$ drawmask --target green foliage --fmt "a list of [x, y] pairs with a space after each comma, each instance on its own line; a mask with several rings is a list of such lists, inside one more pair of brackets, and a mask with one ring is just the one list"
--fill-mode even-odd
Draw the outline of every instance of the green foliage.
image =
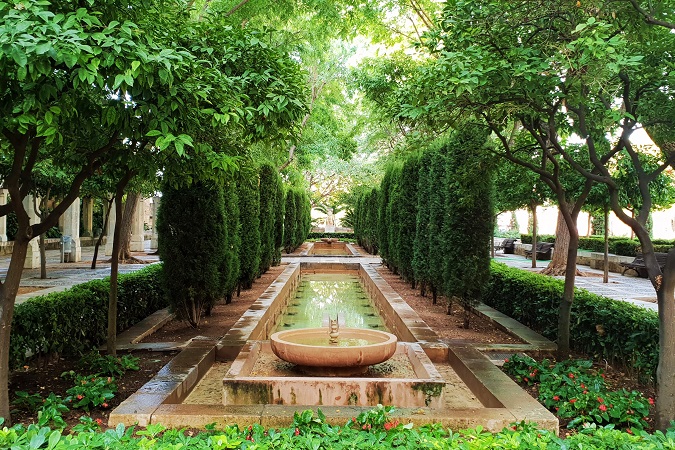
[[237, 181], [240, 229], [239, 269], [239, 286], [244, 289], [250, 289], [253, 282], [259, 274], [261, 253], [260, 210], [260, 199], [259, 180], [257, 171], [247, 172], [243, 171]]
[[267, 429], [258, 424], [241, 429], [236, 425], [227, 426], [221, 430], [214, 430], [187, 435], [181, 430], [171, 430], [157, 424], [150, 425], [145, 429], [125, 428], [121, 425], [103, 432], [98, 431], [94, 424], [74, 430], [68, 436], [61, 433], [63, 427], [56, 423], [57, 429], [35, 424], [0, 428], [0, 448], [65, 448], [76, 450], [91, 448], [104, 448], [112, 450], [131, 450], [152, 448], [165, 449], [187, 448], [220, 450], [240, 448], [311, 449], [388, 449], [392, 448], [411, 449], [467, 449], [482, 450], [493, 449], [602, 450], [611, 448], [632, 449], [667, 449], [675, 446], [675, 429], [650, 434], [636, 429], [626, 432], [607, 427], [589, 426], [563, 440], [549, 431], [537, 429], [535, 424], [520, 422], [495, 433], [486, 432], [482, 427], [460, 430], [447, 430], [437, 423], [416, 427], [411, 423], [403, 425], [393, 418], [391, 408], [379, 406], [369, 411], [365, 411], [342, 426], [329, 424], [321, 410], [296, 412], [292, 426]]
[[108, 408], [108, 401], [114, 397], [117, 390], [117, 386], [115, 382], [115, 378], [95, 375], [80, 375], [72, 371], [62, 374], [62, 377], [70, 378], [74, 381], [75, 385], [66, 391], [68, 395], [64, 401], [68, 403], [71, 408], [89, 411], [90, 406], [97, 407]]
[[130, 355], [124, 355], [120, 357], [109, 355], [101, 355], [96, 349], [80, 357], [78, 364], [79, 368], [88, 372], [108, 376], [121, 376], [128, 370], [140, 370], [139, 364], [140, 358]]
[[[10, 343], [10, 367], [20, 367], [28, 362], [27, 353], [36, 356], [57, 353], [69, 355], [76, 355], [84, 353], [104, 343], [106, 339], [107, 315], [106, 313], [109, 299], [109, 279], [92, 281], [75, 286], [65, 291], [32, 298], [16, 307], [12, 324], [12, 333]], [[160, 281], [163, 268], [161, 264], [154, 264], [137, 272], [119, 275], [118, 333], [123, 331], [158, 310], [167, 306]]]
[[445, 254], [447, 250], [445, 237], [443, 231], [447, 216], [452, 213], [447, 200], [448, 193], [446, 174], [446, 152], [445, 143], [438, 149], [433, 151], [428, 179], [429, 187], [427, 200], [427, 207], [429, 211], [429, 219], [427, 232], [428, 242], [428, 280], [435, 302], [437, 293], [443, 293], [444, 281]]
[[359, 244], [368, 252], [372, 254], [377, 254], [379, 250], [377, 236], [377, 227], [379, 192], [378, 188], [374, 188], [362, 192], [358, 198], [354, 213], [356, 219], [354, 225], [354, 233]]
[[275, 229], [277, 198], [277, 191], [278, 187], [281, 182], [281, 178], [276, 168], [269, 163], [264, 163], [259, 168], [260, 204], [259, 210], [260, 226], [260, 265], [258, 272], [261, 274], [266, 272], [272, 264], [275, 257]]
[[[608, 241], [609, 253], [625, 256], [634, 256], [641, 251], [641, 245], [638, 239], [630, 239], [623, 237], [609, 237]], [[588, 237], [579, 237], [579, 248], [597, 252], [604, 252], [604, 237], [600, 236], [592, 236]], [[675, 246], [675, 240], [654, 239], [653, 241], [655, 252], [661, 252], [666, 253]], [[541, 235], [536, 238], [540, 242], [544, 242], [555, 243], [555, 235]], [[521, 243], [531, 244], [532, 240], [532, 235], [520, 234]]]
[[415, 280], [412, 261], [414, 254], [414, 242], [416, 233], [418, 202], [418, 189], [420, 165], [420, 156], [414, 155], [405, 160], [402, 171], [399, 194], [397, 201], [394, 207], [399, 211], [398, 215], [400, 224], [396, 241], [396, 259], [398, 262], [399, 272], [406, 280], [411, 281]]
[[[603, 297], [578, 289], [575, 293], [575, 299], [571, 313], [571, 348], [597, 359], [622, 366], [625, 370], [646, 381], [655, 379], [658, 360], [658, 317], [656, 312], [627, 303]], [[505, 266], [493, 262], [491, 268], [491, 279], [482, 301], [550, 339], [555, 339], [557, 332], [557, 309], [563, 293], [563, 281]]]
[[425, 151], [420, 158], [420, 167], [417, 194], [417, 203], [416, 230], [414, 242], [414, 253], [412, 263], [415, 278], [424, 286], [430, 282], [429, 259], [428, 260], [429, 248], [429, 230], [430, 210], [428, 201], [432, 187], [431, 182], [431, 162], [433, 158], [433, 151]]
[[177, 318], [187, 321], [192, 327], [197, 327], [203, 315], [224, 293], [222, 270], [226, 254], [226, 224], [223, 193], [221, 189], [201, 184], [196, 184], [188, 188], [165, 187], [157, 218], [159, 253], [164, 263], [162, 274], [163, 285], [172, 310], [176, 313]]
[[235, 182], [232, 178], [228, 178], [225, 183], [223, 189], [225, 210], [226, 242], [225, 246], [226, 252], [222, 268], [223, 284], [223, 288], [227, 304], [231, 301], [232, 295], [236, 291], [238, 283], [240, 271], [240, 259], [239, 255], [241, 244], [238, 196]]
[[284, 198], [284, 209], [283, 244], [285, 253], [292, 253], [295, 249], [294, 237], [296, 233], [295, 229], [296, 225], [296, 204], [293, 189], [289, 188], [285, 191]]
[[[446, 295], [457, 298], [466, 309], [480, 300], [490, 274], [489, 243], [494, 229], [493, 185], [485, 181], [492, 179], [494, 168], [494, 160], [487, 154], [486, 143], [488, 135], [485, 129], [474, 126], [466, 126], [460, 134], [454, 136], [447, 148], [446, 183], [448, 212], [442, 227], [442, 232], [444, 239], [444, 290]], [[465, 315], [465, 327], [468, 327], [468, 315]]]
[[538, 386], [538, 400], [560, 418], [568, 420], [568, 428], [588, 427], [589, 424], [604, 425], [611, 424], [618, 427], [631, 428], [641, 430], [649, 426], [645, 419], [649, 413], [649, 407], [654, 399], [645, 399], [642, 394], [634, 391], [629, 392], [624, 389], [617, 391], [609, 391], [602, 373], [592, 369], [591, 361], [568, 360], [554, 364], [545, 359], [539, 363], [528, 356], [521, 356], [516, 354], [504, 362], [503, 370], [517, 381]]
[[399, 273], [400, 263], [399, 258], [399, 241], [402, 229], [400, 204], [403, 195], [401, 184], [403, 167], [401, 163], [396, 163], [389, 166], [389, 170], [391, 171], [388, 197], [389, 201], [386, 207], [386, 213], [388, 226], [387, 229], [388, 255], [382, 254], [383, 261], [392, 269], [394, 273]]
[[38, 419], [37, 426], [42, 427], [53, 426], [59, 429], [64, 429], [67, 425], [62, 416], [62, 414], [70, 410], [66, 405], [64, 400], [59, 396], [55, 395], [54, 393], [50, 393], [48, 397], [44, 399], [42, 407], [38, 412]]

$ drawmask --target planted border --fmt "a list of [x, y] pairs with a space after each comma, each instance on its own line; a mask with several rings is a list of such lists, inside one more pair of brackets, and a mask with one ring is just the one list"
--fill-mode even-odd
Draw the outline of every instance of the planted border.
[[[600, 296], [577, 288], [571, 314], [571, 348], [585, 353], [597, 360], [605, 360], [611, 364], [619, 364], [645, 381], [654, 380], [658, 361], [658, 317], [656, 312], [627, 303]], [[550, 339], [555, 340], [557, 333], [558, 307], [563, 291], [563, 281], [513, 268], [493, 262], [491, 268], [491, 279], [484, 297], [483, 302], [535, 330]]]
[[[107, 331], [107, 312], [110, 287], [109, 278], [101, 280], [93, 280], [73, 287], [65, 291], [32, 298], [16, 307], [13, 318], [10, 345], [10, 367], [15, 368], [26, 364], [29, 355], [70, 354], [80, 354], [88, 352], [105, 342]], [[118, 332], [126, 329], [137, 323], [156, 311], [168, 305], [160, 283], [162, 264], [154, 264], [139, 271], [119, 276], [118, 297]]]

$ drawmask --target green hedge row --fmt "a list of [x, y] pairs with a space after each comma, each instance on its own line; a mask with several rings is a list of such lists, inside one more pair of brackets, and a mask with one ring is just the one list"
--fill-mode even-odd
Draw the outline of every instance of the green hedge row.
[[346, 232], [334, 233], [309, 232], [308, 239], [334, 238], [343, 239], [355, 239], [355, 234]]
[[[605, 360], [611, 364], [619, 364], [628, 369], [633, 368], [642, 380], [654, 380], [658, 361], [658, 317], [656, 312], [627, 303], [596, 295], [581, 289], [577, 289], [571, 315], [571, 348], [585, 353], [597, 360]], [[491, 268], [491, 279], [486, 293], [483, 298], [483, 302], [533, 329], [550, 339], [555, 340], [557, 334], [558, 306], [563, 293], [563, 281], [538, 274], [532, 273], [493, 262]]]
[[[624, 237], [609, 237], [609, 253], [626, 256], [634, 256], [640, 252], [641, 243], [636, 239], [628, 239]], [[579, 248], [597, 252], [604, 252], [604, 236], [591, 236], [589, 237], [580, 237], [579, 242]], [[661, 252], [666, 253], [675, 246], [675, 240], [653, 239], [653, 243], [656, 252]], [[546, 242], [555, 243], [555, 235], [541, 235], [537, 237], [539, 242]], [[520, 234], [521, 242], [525, 244], [532, 244], [532, 236], [528, 234]]]
[[[10, 367], [15, 368], [26, 364], [27, 354], [42, 355], [55, 353], [66, 354], [78, 354], [90, 351], [105, 342], [107, 333], [107, 317], [109, 293], [109, 278], [102, 280], [93, 280], [73, 287], [65, 291], [32, 298], [16, 307], [13, 318], [10, 345]], [[162, 264], [153, 264], [139, 271], [119, 276], [118, 297], [118, 332], [127, 329], [156, 311], [167, 306], [166, 300], [160, 282]]]

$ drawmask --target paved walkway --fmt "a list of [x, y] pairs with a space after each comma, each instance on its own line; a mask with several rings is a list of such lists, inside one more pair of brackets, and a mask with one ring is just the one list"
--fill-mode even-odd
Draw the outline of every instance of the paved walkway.
[[[628, 274], [624, 276], [618, 273], [610, 272], [608, 283], [603, 283], [602, 271], [593, 269], [588, 266], [577, 265], [577, 267], [581, 272], [590, 274], [590, 276], [576, 277], [576, 287], [585, 289], [596, 294], [615, 299], [629, 302], [648, 309], [657, 310], [656, 294], [651, 282], [647, 279], [632, 276]], [[537, 268], [531, 268], [531, 260], [519, 255], [509, 254], [505, 255], [498, 251], [495, 260], [508, 266], [530, 271], [539, 271], [546, 267], [549, 261], [537, 261]], [[565, 277], [555, 277], [561, 279]]]
[[[110, 275], [110, 263], [106, 262], [108, 258], [99, 253], [97, 269], [90, 270], [94, 247], [82, 247], [82, 261], [77, 263], [60, 263], [60, 250], [47, 250], [48, 270], [47, 279], [39, 279], [39, 269], [25, 269], [20, 287], [42, 287], [42, 289], [17, 296], [17, 305], [31, 297], [63, 290], [71, 286], [91, 280], [104, 278]], [[627, 301], [652, 310], [657, 310], [656, 295], [651, 283], [646, 279], [609, 272], [609, 284], [602, 283], [602, 271], [593, 269], [587, 266], [578, 266], [579, 270], [594, 275], [586, 277], [576, 277], [576, 286], [594, 293], [619, 300]], [[379, 257], [370, 255], [340, 256], [303, 256], [296, 254], [282, 257], [284, 263], [303, 262], [362, 262], [376, 264], [382, 262]], [[531, 261], [519, 255], [505, 255], [498, 251], [495, 260], [509, 266], [530, 271], [537, 271], [545, 268], [549, 261], [538, 261], [536, 270], [531, 268]], [[159, 261], [158, 256], [151, 253], [155, 250], [149, 248], [150, 241], [146, 241], [146, 253], [134, 253], [135, 257], [150, 263]], [[0, 279], [4, 280], [11, 256], [0, 256]], [[132, 272], [143, 268], [146, 264], [122, 264], [120, 268], [120, 273]]]

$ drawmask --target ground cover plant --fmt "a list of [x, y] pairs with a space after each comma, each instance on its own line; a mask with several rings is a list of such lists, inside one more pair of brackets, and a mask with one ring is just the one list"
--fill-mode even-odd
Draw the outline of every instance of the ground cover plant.
[[592, 361], [570, 360], [554, 363], [546, 359], [539, 362], [530, 357], [515, 354], [504, 362], [503, 370], [517, 381], [531, 386], [536, 385], [538, 393], [538, 400], [561, 419], [568, 421], [568, 428], [587, 427], [591, 424], [598, 425], [610, 425], [623, 428], [630, 434], [635, 429], [641, 430], [648, 427], [647, 418], [650, 407], [654, 402], [652, 398], [647, 399], [641, 393], [624, 389], [610, 390], [605, 381], [604, 373], [592, 369]]
[[230, 426], [220, 429], [212, 428], [197, 434], [183, 430], [168, 429], [158, 424], [149, 425], [146, 429], [125, 428], [121, 425], [101, 432], [101, 423], [86, 418], [69, 434], [64, 434], [57, 424], [53, 428], [37, 425], [5, 427], [0, 430], [0, 447], [16, 449], [83, 449], [87, 448], [126, 449], [176, 449], [180, 448], [201, 449], [381, 449], [397, 448], [406, 449], [483, 449], [493, 448], [508, 449], [574, 449], [637, 448], [666, 449], [675, 448], [675, 429], [670, 429], [665, 433], [650, 434], [636, 429], [632, 434], [606, 427], [589, 427], [563, 440], [547, 430], [538, 430], [534, 424], [517, 423], [497, 433], [486, 432], [481, 427], [459, 431], [446, 429], [441, 424], [430, 424], [418, 427], [398, 422], [392, 407], [377, 406], [349, 420], [345, 425], [330, 425], [321, 410], [295, 412], [293, 424], [283, 428], [265, 428], [257, 424], [246, 427]]

